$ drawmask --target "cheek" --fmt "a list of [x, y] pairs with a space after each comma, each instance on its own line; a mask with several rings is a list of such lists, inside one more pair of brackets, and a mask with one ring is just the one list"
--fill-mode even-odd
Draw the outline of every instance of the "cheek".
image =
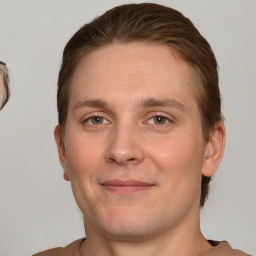
[[104, 159], [103, 148], [99, 146], [102, 142], [92, 136], [85, 136], [84, 134], [77, 132], [70, 132], [66, 138], [66, 157], [67, 169], [70, 178], [72, 190], [76, 201], [78, 205], [82, 212], [85, 212], [85, 210], [96, 208], [97, 202], [95, 199], [95, 193], [97, 193], [96, 178], [97, 174], [103, 169], [102, 159]]
[[198, 186], [198, 181], [201, 177], [201, 172], [203, 161], [203, 144], [197, 138], [199, 137], [186, 134], [180, 134], [176, 136], [171, 136], [168, 138], [163, 138], [157, 141], [153, 141], [149, 144], [148, 151], [149, 158], [153, 162], [157, 169], [161, 171], [162, 175], [166, 178], [165, 180], [173, 187], [182, 184], [190, 183], [192, 186], [193, 180]]
[[70, 136], [67, 136], [67, 140], [66, 155], [67, 164], [69, 173], [71, 177], [76, 176], [80, 178], [91, 176], [99, 171], [100, 171], [100, 167], [103, 159], [104, 159], [104, 155], [103, 146], [98, 146], [102, 144], [102, 140], [99, 138], [91, 136], [85, 136], [84, 134], [80, 133], [77, 134], [70, 132]]
[[161, 172], [161, 187], [165, 190], [164, 197], [167, 202], [167, 211], [172, 212], [174, 208], [179, 212], [184, 212], [193, 207], [198, 207], [200, 196], [201, 184], [202, 154], [201, 145], [191, 137], [184, 136], [163, 140], [162, 143], [155, 144], [155, 148], [151, 150], [150, 158], [157, 170]]

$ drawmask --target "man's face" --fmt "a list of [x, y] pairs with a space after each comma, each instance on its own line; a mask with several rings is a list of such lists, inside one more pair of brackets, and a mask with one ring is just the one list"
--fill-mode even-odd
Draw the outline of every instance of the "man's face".
[[84, 215], [85, 225], [87, 234], [95, 233], [116, 237], [134, 237], [149, 236], [185, 225], [192, 225], [198, 218], [202, 172], [204, 168], [205, 152], [199, 111], [193, 91], [193, 84], [192, 69], [190, 65], [179, 59], [166, 46], [137, 42], [126, 44], [113, 44], [96, 50], [86, 55], [79, 65], [73, 77], [64, 142], [64, 150], [59, 148], [60, 158], [64, 171], [66, 179], [71, 180], [72, 187], [75, 198]]

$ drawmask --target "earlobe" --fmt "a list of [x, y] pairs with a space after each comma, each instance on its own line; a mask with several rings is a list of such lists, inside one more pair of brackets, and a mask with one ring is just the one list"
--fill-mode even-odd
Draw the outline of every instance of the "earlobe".
[[225, 142], [225, 128], [223, 123], [222, 122], [218, 122], [215, 126], [215, 127], [210, 136], [209, 142], [207, 144], [205, 149], [204, 164], [203, 162], [202, 174], [207, 177], [210, 177], [214, 175], [221, 160], [224, 152]]
[[54, 135], [58, 151], [59, 159], [60, 162], [62, 166], [64, 173], [63, 175], [65, 180], [68, 181], [70, 180], [67, 168], [66, 161], [65, 151], [61, 138], [61, 134], [60, 127], [58, 124], [55, 128], [54, 133]]

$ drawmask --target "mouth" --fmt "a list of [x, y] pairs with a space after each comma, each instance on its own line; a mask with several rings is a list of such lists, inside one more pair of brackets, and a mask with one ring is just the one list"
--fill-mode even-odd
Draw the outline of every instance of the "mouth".
[[120, 180], [108, 180], [100, 184], [101, 186], [108, 191], [115, 193], [122, 194], [131, 194], [145, 190], [149, 189], [155, 186], [155, 184], [149, 183], [144, 182], [135, 180], [124, 180], [126, 181]]

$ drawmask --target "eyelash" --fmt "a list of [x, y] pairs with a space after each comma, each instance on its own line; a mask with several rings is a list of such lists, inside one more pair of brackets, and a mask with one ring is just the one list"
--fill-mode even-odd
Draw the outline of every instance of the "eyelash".
[[[153, 120], [154, 124], [151, 123], [153, 125], [161, 126], [166, 125], [167, 125], [167, 124], [172, 122], [172, 120], [169, 120], [171, 119], [163, 115], [156, 115], [152, 116], [152, 117], [148, 119], [147, 123], [149, 123], [150, 125], [150, 120]], [[155, 122], [156, 118], [160, 118], [164, 119], [164, 123], [162, 123], [156, 124]]]
[[[110, 123], [107, 119], [101, 116], [95, 115], [96, 116], [92, 116], [88, 118], [87, 118], [81, 122], [84, 123], [82, 124], [86, 123], [92, 126], [95, 126], [93, 125], [98, 126], [103, 125], [107, 123]], [[103, 123], [98, 124], [94, 124], [92, 120], [94, 119], [92, 118], [100, 118], [104, 120], [102, 121], [104, 122]], [[104, 121], [108, 121], [106, 122], [105, 123]]]
[[[156, 127], [159, 129], [163, 128], [169, 124], [173, 122], [173, 120], [166, 116], [161, 114], [155, 114], [149, 117], [144, 123], [144, 124], [148, 124], [151, 127]], [[91, 116], [83, 120], [82, 123], [83, 125], [87, 125], [91, 127], [96, 127], [96, 126], [100, 127], [112, 123], [109, 121], [104, 117], [100, 115], [93, 115], [95, 116]], [[160, 124], [155, 123], [156, 119], [156, 118], [160, 118], [164, 119], [164, 123], [158, 123]], [[94, 119], [97, 118], [101, 119], [102, 123], [98, 123], [98, 124], [93, 122], [93, 118]], [[152, 123], [151, 121], [152, 119]]]

